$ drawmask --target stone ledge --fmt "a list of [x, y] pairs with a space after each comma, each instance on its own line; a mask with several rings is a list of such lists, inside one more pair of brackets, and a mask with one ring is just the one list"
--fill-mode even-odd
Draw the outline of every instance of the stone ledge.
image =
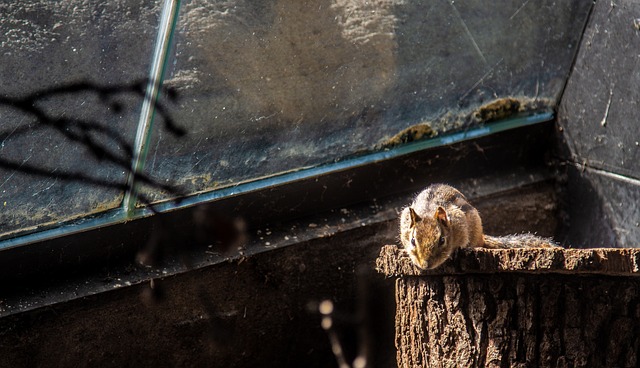
[[436, 269], [430, 270], [421, 270], [413, 265], [408, 257], [401, 248], [395, 245], [384, 245], [376, 262], [376, 270], [388, 277], [397, 276], [446, 275], [472, 273], [525, 273], [548, 274], [552, 273], [563, 274], [592, 274], [618, 276], [640, 276], [640, 249], [630, 248], [604, 248], [582, 249], [548, 248], [489, 249], [481, 248], [468, 248], [457, 251], [452, 258]]

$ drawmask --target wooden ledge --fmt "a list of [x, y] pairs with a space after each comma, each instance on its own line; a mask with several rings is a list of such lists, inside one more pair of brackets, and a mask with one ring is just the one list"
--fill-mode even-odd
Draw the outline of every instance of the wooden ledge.
[[604, 248], [582, 249], [547, 248], [490, 249], [478, 248], [468, 248], [457, 251], [452, 258], [436, 269], [430, 270], [421, 270], [413, 265], [409, 258], [401, 248], [395, 245], [384, 245], [376, 262], [376, 270], [388, 277], [397, 276], [445, 275], [475, 273], [526, 273], [547, 274], [551, 273], [566, 274], [592, 274], [616, 276], [640, 276], [640, 249], [632, 248]]

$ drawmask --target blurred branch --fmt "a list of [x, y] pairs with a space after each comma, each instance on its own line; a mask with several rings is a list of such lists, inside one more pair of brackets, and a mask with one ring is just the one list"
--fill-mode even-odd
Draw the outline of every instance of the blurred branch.
[[347, 361], [345, 353], [335, 328], [334, 315], [334, 305], [332, 301], [328, 300], [324, 300], [318, 305], [318, 310], [322, 316], [321, 324], [322, 328], [326, 331], [330, 342], [332, 351], [336, 358], [339, 368], [351, 368]]
[[385, 331], [386, 326], [393, 326], [393, 321], [388, 320], [389, 312], [385, 307], [387, 289], [377, 282], [368, 266], [363, 264], [356, 269], [356, 308], [355, 313], [346, 313], [336, 310], [334, 303], [330, 300], [324, 300], [317, 305], [317, 311], [321, 316], [321, 326], [326, 331], [333, 352], [340, 368], [367, 368], [388, 366], [382, 353], [387, 347], [384, 338], [394, 331]]

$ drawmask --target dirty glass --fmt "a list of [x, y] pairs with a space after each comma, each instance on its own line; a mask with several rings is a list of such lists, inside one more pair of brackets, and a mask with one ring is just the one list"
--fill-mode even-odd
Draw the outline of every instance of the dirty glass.
[[103, 212], [120, 206], [130, 159], [129, 152], [134, 138], [142, 100], [138, 81], [147, 77], [158, 22], [159, 8], [155, 1], [116, 0], [107, 2], [22, 0], [0, 2], [0, 147], [0, 234], [7, 236], [15, 232], [54, 225], [62, 221]]
[[165, 83], [178, 91], [182, 101], [173, 112], [189, 133], [184, 138], [176, 139], [159, 130], [153, 134], [147, 169], [151, 176], [174, 180], [188, 192], [202, 192], [337, 161], [350, 157], [390, 148], [403, 143], [472, 127], [520, 113], [553, 110], [563, 88], [590, 6], [589, 2], [536, 0], [510, 1], [359, 1], [337, 0], [291, 1], [224, 1], [189, 0], [182, 3]]
[[[177, 197], [217, 193], [249, 183], [271, 183], [267, 179], [330, 165], [409, 145], [413, 142], [491, 125], [495, 122], [554, 110], [562, 91], [592, 2], [578, 0], [559, 2], [547, 0], [498, 1], [314, 0], [223, 1], [191, 0], [180, 2], [175, 22], [167, 22], [172, 38], [163, 61], [152, 55], [163, 15], [163, 2], [119, 0], [98, 5], [79, 1], [58, 2], [33, 0], [1, 5], [0, 31], [8, 37], [0, 45], [2, 97], [38, 96], [37, 106], [50, 117], [71, 117], [98, 125], [89, 135], [112, 153], [107, 157], [83, 144], [81, 131], [75, 139], [59, 125], [42, 125], [39, 117], [15, 107], [14, 101], [0, 105], [2, 121], [0, 188], [0, 235], [123, 207], [128, 170], [123, 161], [142, 149], [141, 182], [139, 207]], [[149, 140], [142, 146], [133, 145], [142, 109], [139, 80], [150, 75], [149, 70], [158, 67], [165, 71]], [[40, 90], [87, 80], [103, 86], [122, 86], [116, 93], [97, 93], [81, 86], [68, 93], [46, 94]], [[163, 123], [169, 116], [186, 134], [175, 134]], [[44, 169], [37, 175], [23, 170], [30, 165]], [[68, 181], [67, 173], [83, 174], [81, 179]]]

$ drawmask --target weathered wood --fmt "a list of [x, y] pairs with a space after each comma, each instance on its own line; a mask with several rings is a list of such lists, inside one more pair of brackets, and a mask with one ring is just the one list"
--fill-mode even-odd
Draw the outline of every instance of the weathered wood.
[[640, 249], [622, 248], [564, 249], [565, 248], [507, 249], [486, 249], [482, 248], [468, 249], [462, 249], [454, 253], [454, 257], [435, 270], [421, 270], [413, 265], [408, 257], [402, 249], [394, 245], [387, 245], [382, 248], [380, 255], [376, 262], [378, 272], [391, 276], [448, 275], [457, 274], [507, 272], [545, 274], [549, 273], [578, 275], [591, 274], [599, 274], [613, 276], [640, 276]]
[[640, 338], [640, 282], [638, 267], [638, 251], [634, 249], [549, 249], [469, 250], [459, 253], [439, 270], [421, 271], [412, 266], [396, 246], [385, 246], [377, 261], [378, 271], [388, 276], [398, 276], [396, 283], [396, 343], [398, 367], [635, 367], [639, 364]]

